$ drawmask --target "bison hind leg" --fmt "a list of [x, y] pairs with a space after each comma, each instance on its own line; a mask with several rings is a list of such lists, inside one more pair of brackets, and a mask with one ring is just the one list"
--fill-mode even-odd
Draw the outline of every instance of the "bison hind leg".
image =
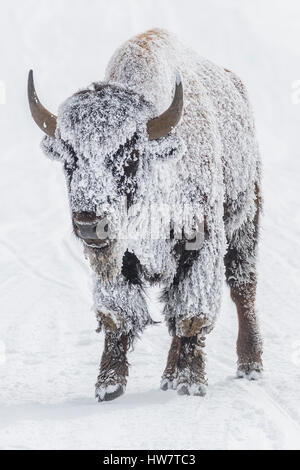
[[231, 297], [236, 306], [239, 325], [237, 343], [237, 354], [238, 358], [237, 377], [251, 380], [255, 380], [260, 377], [263, 369], [262, 357], [263, 349], [256, 309], [256, 289], [257, 285], [256, 272], [257, 245], [258, 243], [260, 201], [258, 187], [256, 193], [256, 216], [251, 220], [247, 220], [232, 236], [228, 241], [228, 250], [225, 256], [226, 279], [230, 289]]

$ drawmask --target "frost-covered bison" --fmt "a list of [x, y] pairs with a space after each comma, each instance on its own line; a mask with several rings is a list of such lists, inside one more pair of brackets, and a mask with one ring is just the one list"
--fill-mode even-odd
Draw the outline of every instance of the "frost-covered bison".
[[143, 287], [145, 283], [159, 283], [163, 290], [164, 314], [170, 333], [173, 338], [161, 384], [162, 389], [177, 389], [179, 394], [204, 395], [207, 383], [203, 348], [206, 334], [212, 330], [219, 308], [224, 271], [238, 312], [239, 328], [237, 345], [238, 375], [253, 378], [262, 370], [262, 347], [255, 310], [256, 276], [256, 258], [260, 204], [260, 163], [252, 114], [244, 86], [236, 75], [201, 58], [182, 45], [167, 31], [151, 30], [128, 41], [114, 54], [107, 68], [105, 80], [76, 93], [62, 104], [56, 117], [45, 109], [37, 99], [31, 71], [28, 83], [29, 103], [34, 120], [47, 135], [41, 145], [50, 158], [60, 160], [64, 166], [75, 235], [81, 239], [94, 274], [94, 299], [99, 328], [105, 331], [105, 344], [96, 390], [98, 401], [114, 399], [124, 392], [128, 373], [127, 351], [148, 324], [153, 323], [147, 308]]

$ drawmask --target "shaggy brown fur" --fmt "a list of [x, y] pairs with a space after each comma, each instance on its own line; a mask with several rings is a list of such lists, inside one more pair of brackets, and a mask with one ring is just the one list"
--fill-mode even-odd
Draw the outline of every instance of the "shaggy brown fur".
[[237, 288], [235, 287], [231, 287], [231, 296], [236, 305], [238, 314], [239, 328], [237, 343], [238, 367], [238, 372], [249, 374], [253, 371], [261, 372], [262, 368], [262, 346], [255, 311], [256, 280], [254, 275], [253, 277], [253, 281], [249, 284]]

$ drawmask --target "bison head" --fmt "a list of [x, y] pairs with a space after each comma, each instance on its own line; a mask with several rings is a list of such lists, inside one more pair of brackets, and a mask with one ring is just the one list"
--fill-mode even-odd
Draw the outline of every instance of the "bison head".
[[127, 208], [134, 202], [139, 179], [138, 175], [148, 167], [152, 158], [172, 155], [179, 145], [178, 140], [170, 132], [180, 120], [183, 106], [183, 93], [181, 80], [177, 77], [174, 98], [170, 106], [162, 115], [153, 118], [155, 111], [152, 105], [140, 95], [119, 84], [103, 83], [95, 83], [88, 89], [74, 94], [61, 105], [57, 117], [45, 109], [40, 102], [35, 91], [32, 71], [30, 71], [28, 81], [28, 95], [31, 112], [36, 123], [46, 134], [42, 146], [47, 155], [63, 162], [67, 183], [74, 230], [75, 234], [88, 246], [94, 248], [102, 248], [108, 245], [120, 228], [122, 218], [120, 209], [126, 199]]

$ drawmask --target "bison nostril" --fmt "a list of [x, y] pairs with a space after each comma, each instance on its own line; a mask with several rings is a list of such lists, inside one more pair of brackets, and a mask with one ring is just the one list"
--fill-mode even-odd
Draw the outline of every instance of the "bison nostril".
[[83, 238], [91, 238], [96, 239], [97, 237], [96, 228], [97, 230], [97, 221], [91, 222], [74, 220], [74, 224], [79, 235]]
[[97, 239], [97, 235], [96, 231], [98, 222], [95, 213], [89, 212], [80, 212], [78, 213], [73, 213], [73, 223], [77, 233], [81, 238]]

